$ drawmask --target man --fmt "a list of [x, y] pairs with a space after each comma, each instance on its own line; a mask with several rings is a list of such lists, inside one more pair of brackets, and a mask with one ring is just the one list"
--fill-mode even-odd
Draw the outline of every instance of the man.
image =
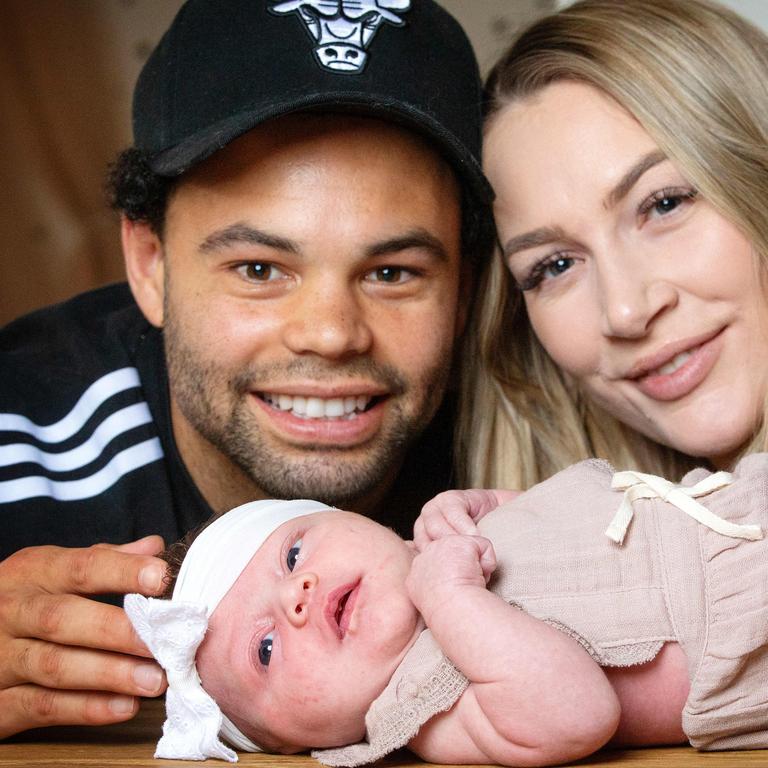
[[123, 243], [129, 287], [111, 286], [21, 319], [0, 333], [0, 513], [3, 517], [2, 556], [28, 546], [0, 563], [0, 738], [39, 724], [116, 722], [136, 714], [138, 697], [162, 693], [164, 679], [128, 626], [121, 609], [86, 598], [94, 594], [162, 591], [161, 537], [170, 542], [211, 516], [247, 500], [268, 497], [309, 497], [361, 511], [408, 533], [421, 504], [448, 484], [447, 426], [433, 420], [446, 390], [455, 340], [463, 328], [473, 267], [488, 247], [487, 207], [491, 195], [477, 162], [480, 129], [478, 75], [471, 48], [455, 21], [430, 0], [321, 1], [191, 0], [181, 11], [139, 77], [134, 99], [135, 147], [122, 155], [111, 174], [113, 202], [123, 215]]

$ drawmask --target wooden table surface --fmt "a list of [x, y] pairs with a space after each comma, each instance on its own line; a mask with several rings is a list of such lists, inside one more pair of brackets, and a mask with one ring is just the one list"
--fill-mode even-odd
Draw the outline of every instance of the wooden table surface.
[[[54, 728], [31, 731], [0, 743], [0, 767], [26, 768], [60, 766], [109, 768], [113, 766], [139, 766], [149, 768], [193, 768], [197, 765], [224, 767], [227, 763], [215, 760], [194, 763], [186, 761], [154, 760], [152, 756], [160, 732], [164, 714], [163, 704], [160, 700], [145, 701], [140, 713], [134, 720], [119, 725], [96, 728]], [[768, 767], [768, 751], [701, 753], [691, 748], [674, 747], [603, 752], [575, 764], [580, 766], [620, 768], [660, 768], [668, 766], [675, 768], [720, 768], [725, 766], [732, 768]], [[319, 764], [308, 756], [282, 756], [239, 753], [239, 765], [266, 768], [318, 768]], [[384, 762], [387, 768], [423, 768], [423, 764], [404, 751]]]

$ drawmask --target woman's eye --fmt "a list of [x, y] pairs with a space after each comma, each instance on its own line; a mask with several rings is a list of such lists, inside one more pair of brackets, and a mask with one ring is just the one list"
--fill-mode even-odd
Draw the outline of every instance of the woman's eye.
[[668, 215], [688, 202], [692, 201], [698, 194], [696, 190], [692, 189], [675, 189], [660, 190], [649, 197], [640, 207], [640, 214], [645, 216], [650, 215], [654, 217], [660, 218]]
[[544, 265], [544, 275], [547, 277], [555, 277], [567, 271], [573, 264], [573, 259], [568, 257], [559, 257]]
[[554, 257], [544, 259], [533, 266], [528, 274], [518, 285], [523, 292], [532, 290], [539, 286], [543, 281], [555, 278], [561, 275], [570, 269], [575, 264], [575, 259], [571, 257], [563, 255], [555, 255]]
[[261, 639], [258, 651], [259, 662], [264, 666], [268, 666], [270, 662], [271, 658], [273, 643], [273, 633], [269, 633]]
[[663, 215], [677, 208], [680, 203], [680, 199], [675, 197], [665, 197], [655, 203], [654, 208], [656, 212]]
[[298, 539], [290, 548], [287, 553], [286, 559], [286, 563], [289, 571], [293, 571], [296, 565], [301, 550], [302, 540]]
[[239, 265], [238, 271], [246, 280], [253, 282], [267, 282], [275, 280], [285, 276], [283, 272], [274, 264], [267, 262], [250, 262]]

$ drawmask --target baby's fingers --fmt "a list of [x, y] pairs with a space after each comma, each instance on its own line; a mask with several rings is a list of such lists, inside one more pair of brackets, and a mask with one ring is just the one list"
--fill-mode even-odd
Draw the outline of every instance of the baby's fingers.
[[490, 540], [481, 536], [476, 536], [475, 540], [479, 553], [479, 562], [486, 584], [488, 583], [497, 566], [497, 561], [494, 548]]
[[465, 491], [451, 491], [441, 493], [425, 505], [414, 527], [414, 542], [420, 552], [428, 543], [454, 534], [477, 535], [477, 529], [470, 513], [469, 503]]

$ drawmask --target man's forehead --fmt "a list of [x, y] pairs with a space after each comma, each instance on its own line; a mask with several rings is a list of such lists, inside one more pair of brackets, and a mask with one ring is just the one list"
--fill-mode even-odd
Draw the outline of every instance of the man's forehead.
[[264, 167], [289, 162], [300, 168], [303, 162], [316, 164], [325, 161], [330, 167], [351, 157], [357, 158], [361, 175], [375, 163], [378, 167], [389, 162], [393, 167], [403, 156], [430, 169], [432, 177], [439, 176], [442, 183], [458, 189], [458, 180], [452, 168], [433, 144], [413, 130], [400, 124], [365, 115], [346, 113], [309, 112], [283, 116], [257, 126], [230, 143], [181, 177], [181, 183], [204, 179], [208, 182], [219, 181], [247, 171], [249, 167]]

